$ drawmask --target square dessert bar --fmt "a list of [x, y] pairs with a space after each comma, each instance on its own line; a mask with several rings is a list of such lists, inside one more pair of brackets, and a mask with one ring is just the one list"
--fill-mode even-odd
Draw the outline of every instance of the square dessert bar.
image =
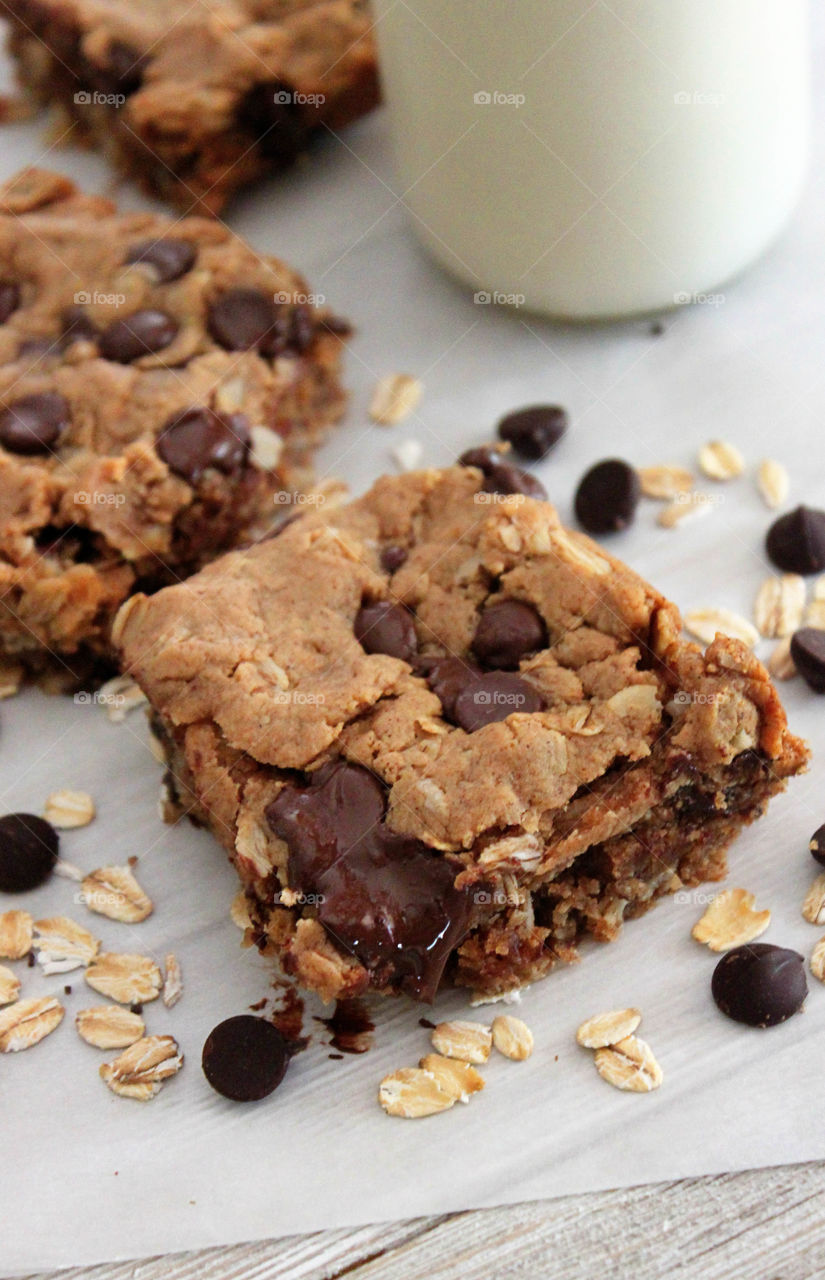
[[268, 172], [288, 166], [305, 150], [313, 134], [337, 129], [371, 109], [379, 96], [369, 13], [363, 0], [7, 0], [2, 14], [11, 21], [10, 50], [17, 60], [19, 79], [41, 102], [59, 104], [79, 131], [144, 188], [193, 213], [217, 213], [235, 189]]
[[237, 867], [248, 897], [254, 939], [303, 984], [329, 1000], [372, 990], [429, 999], [447, 979], [492, 998], [543, 976], [588, 936], [607, 941], [663, 894], [726, 874], [725, 848], [808, 759], [804, 744], [792, 735], [766, 670], [739, 641], [719, 635], [704, 653], [681, 637], [676, 607], [588, 538], [562, 527], [552, 506], [536, 497], [537, 481], [475, 450], [479, 464], [381, 479], [365, 497], [337, 510], [303, 515], [269, 542], [228, 554], [182, 585], [127, 602], [115, 623], [115, 642], [153, 705], [177, 808], [210, 827]]
[[109, 629], [116, 610], [131, 591], [175, 582], [274, 517], [274, 493], [305, 480], [312, 449], [344, 407], [338, 372], [345, 328], [325, 311], [306, 304], [307, 285], [281, 261], [259, 255], [212, 219], [167, 220], [147, 213], [118, 214], [109, 200], [80, 194], [69, 181], [56, 174], [29, 169], [0, 190], [0, 655], [30, 668], [81, 681], [110, 660]]

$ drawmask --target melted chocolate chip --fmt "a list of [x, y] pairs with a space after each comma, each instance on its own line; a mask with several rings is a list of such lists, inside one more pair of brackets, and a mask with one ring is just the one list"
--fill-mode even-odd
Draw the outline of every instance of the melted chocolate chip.
[[0, 282], [0, 324], [5, 323], [20, 305], [21, 299], [20, 287], [16, 282], [4, 280]]
[[104, 330], [99, 339], [100, 354], [106, 359], [123, 364], [129, 363], [143, 356], [164, 350], [173, 342], [179, 331], [176, 320], [163, 311], [152, 309], [142, 309], [121, 320], [114, 321]]
[[427, 678], [429, 686], [440, 700], [444, 717], [455, 724], [455, 710], [456, 700], [466, 687], [481, 677], [483, 673], [476, 665], [459, 658], [451, 657], [430, 660]]
[[98, 328], [83, 305], [74, 304], [64, 308], [61, 314], [61, 346], [66, 347], [77, 341], [96, 341], [98, 334]]
[[501, 419], [496, 430], [499, 438], [510, 443], [517, 454], [530, 460], [537, 461], [544, 457], [563, 436], [568, 426], [568, 416], [563, 407], [538, 405], [529, 407], [513, 412]]
[[778, 518], [769, 528], [766, 539], [766, 550], [774, 565], [782, 571], [807, 575], [821, 571], [825, 566], [825, 511], [800, 505], [795, 509]]
[[380, 557], [381, 567], [388, 573], [395, 573], [406, 561], [408, 557], [408, 553], [406, 549], [397, 545], [389, 545], [382, 549]]
[[527, 472], [505, 461], [497, 450], [484, 446], [466, 451], [459, 459], [460, 465], [476, 467], [482, 471], [483, 477], [482, 491], [503, 494], [520, 494], [543, 500], [547, 498], [547, 492], [539, 481]]
[[731, 1019], [755, 1027], [766, 1028], [785, 1021], [799, 1010], [808, 994], [803, 957], [795, 951], [764, 943], [751, 943], [728, 952], [717, 964], [712, 977], [712, 995], [719, 1009]]
[[807, 627], [799, 630], [791, 637], [790, 654], [796, 668], [811, 689], [817, 693], [825, 693], [825, 630]]
[[257, 1101], [271, 1094], [282, 1081], [290, 1061], [289, 1045], [281, 1032], [274, 1025], [263, 1019], [246, 1014], [232, 1017], [220, 1023], [212, 1030], [204, 1044], [202, 1056], [202, 1069], [209, 1083], [220, 1095], [235, 1101]]
[[265, 812], [272, 831], [289, 846], [288, 870], [290, 887], [305, 895], [316, 895], [318, 918], [330, 935], [370, 970], [375, 986], [395, 985], [417, 999], [433, 999], [449, 955], [467, 932], [469, 913], [468, 894], [453, 887], [456, 870], [445, 857], [415, 839], [392, 832], [384, 820], [385, 795], [382, 786], [365, 768], [340, 762], [320, 769], [306, 786], [286, 785]]
[[385, 601], [378, 601], [361, 607], [354, 620], [354, 633], [367, 654], [385, 654], [408, 662], [417, 650], [417, 640], [412, 613], [403, 605]]
[[12, 402], [0, 412], [0, 445], [14, 453], [28, 456], [46, 453], [55, 447], [69, 423], [69, 406], [62, 396], [52, 391], [27, 395]]
[[190, 271], [196, 261], [197, 253], [195, 245], [189, 241], [171, 236], [160, 239], [149, 240], [138, 243], [130, 250], [125, 260], [126, 264], [147, 264], [152, 267], [157, 283], [167, 283], [178, 279]]
[[517, 669], [522, 658], [547, 646], [547, 632], [544, 622], [533, 606], [521, 600], [505, 600], [489, 605], [482, 613], [471, 646], [477, 658], [488, 668], [511, 670]]
[[821, 865], [825, 866], [825, 825], [818, 828], [811, 837], [809, 844], [809, 848], [813, 858]]
[[289, 86], [278, 80], [254, 86], [247, 94], [240, 109], [239, 121], [243, 130], [254, 137], [262, 153], [279, 168], [288, 167], [305, 150], [309, 132], [304, 124], [300, 107], [294, 100], [294, 93]]
[[261, 349], [275, 327], [278, 316], [278, 310], [273, 298], [254, 288], [237, 287], [222, 293], [209, 306], [207, 320], [209, 332], [218, 344], [228, 350], [244, 350]]
[[640, 483], [636, 471], [621, 459], [608, 459], [593, 466], [580, 481], [575, 498], [575, 514], [581, 526], [590, 533], [603, 534], [620, 531], [632, 523], [641, 494]]
[[457, 696], [454, 703], [454, 720], [466, 732], [471, 733], [489, 724], [503, 720], [514, 713], [532, 713], [543, 709], [543, 701], [536, 689], [515, 673], [503, 671], [493, 671], [482, 674], [478, 679], [470, 681]]
[[14, 813], [0, 818], [0, 891], [7, 893], [17, 893], [34, 889], [46, 880], [52, 872], [58, 856], [59, 840], [57, 832], [48, 822], [38, 816], [22, 813]]
[[250, 440], [250, 433], [247, 418], [243, 414], [220, 415], [207, 408], [190, 408], [169, 420], [156, 442], [157, 453], [173, 472], [195, 485], [208, 467], [212, 467], [228, 475], [240, 471], [246, 463]]

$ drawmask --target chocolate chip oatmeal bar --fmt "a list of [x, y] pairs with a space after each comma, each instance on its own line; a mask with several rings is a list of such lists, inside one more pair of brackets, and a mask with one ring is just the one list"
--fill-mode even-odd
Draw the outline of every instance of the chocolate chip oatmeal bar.
[[589, 936], [606, 942], [663, 894], [726, 874], [726, 846], [806, 762], [806, 747], [792, 735], [767, 672], [741, 642], [719, 635], [705, 652], [681, 638], [676, 607], [587, 537], [564, 529], [533, 478], [477, 449], [460, 466], [381, 479], [365, 497], [333, 512], [305, 514], [267, 543], [229, 554], [183, 585], [127, 602], [115, 625], [115, 641], [153, 705], [178, 809], [207, 824], [228, 851], [244, 883], [260, 948], [279, 954], [285, 969], [327, 1000], [373, 990], [430, 1000], [445, 979], [493, 998], [544, 975]]
[[326, 312], [306, 303], [306, 284], [281, 261], [261, 257], [212, 219], [188, 218], [173, 222], [146, 213], [118, 214], [107, 199], [83, 195], [60, 175], [29, 169], [0, 191], [0, 654], [36, 671], [49, 670], [80, 680], [110, 657], [109, 626], [118, 607], [134, 589], [150, 590], [179, 579], [274, 516], [274, 494], [305, 479], [312, 449], [344, 407], [339, 375], [343, 327]]
[[377, 101], [377, 74], [367, 6], [362, 0], [6, 0], [1, 13], [11, 21], [10, 50], [16, 58], [21, 81], [40, 101], [58, 104], [78, 130], [143, 187], [189, 211], [216, 214], [236, 188], [268, 172], [286, 167], [304, 152], [313, 134], [337, 129], [371, 109]]

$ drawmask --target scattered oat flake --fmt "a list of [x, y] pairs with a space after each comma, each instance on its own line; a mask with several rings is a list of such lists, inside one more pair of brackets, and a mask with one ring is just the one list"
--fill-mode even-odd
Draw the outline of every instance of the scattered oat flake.
[[393, 459], [400, 471], [405, 472], [413, 471], [420, 463], [423, 452], [423, 448], [420, 442], [413, 438], [407, 438], [399, 443], [391, 452]]
[[811, 628], [818, 629], [825, 629], [825, 600], [816, 597], [807, 607], [804, 618], [804, 625]]
[[182, 976], [179, 961], [174, 953], [168, 953], [165, 960], [165, 975], [162, 999], [164, 1004], [167, 1008], [173, 1007], [180, 999], [183, 991]]
[[0, 1005], [7, 1005], [17, 1000], [21, 987], [20, 979], [7, 967], [0, 965]]
[[632, 1035], [641, 1022], [641, 1012], [636, 1008], [631, 1007], [621, 1010], [615, 1010], [594, 1016], [580, 1025], [576, 1034], [577, 1043], [585, 1048], [598, 1049], [612, 1045]]
[[766, 578], [759, 589], [754, 606], [754, 619], [761, 635], [768, 638], [780, 638], [789, 636], [800, 626], [805, 605], [806, 591], [805, 579], [800, 575], [789, 573]]
[[446, 1057], [477, 1064], [488, 1060], [492, 1044], [492, 1030], [483, 1024], [471, 1021], [455, 1020], [438, 1024], [431, 1033], [431, 1041], [437, 1052]]
[[184, 1063], [176, 1041], [171, 1035], [145, 1037], [134, 1043], [111, 1063], [100, 1065], [99, 1074], [111, 1091], [120, 1096], [146, 1101], [156, 1096], [166, 1080], [176, 1074]]
[[782, 680], [790, 679], [797, 675], [797, 670], [791, 654], [791, 637], [784, 637], [774, 649], [767, 661], [768, 670], [775, 679]]
[[471, 1064], [454, 1059], [447, 1058], [432, 1052], [420, 1060], [419, 1066], [433, 1076], [441, 1089], [455, 1100], [467, 1104], [472, 1094], [484, 1089], [484, 1079]]
[[685, 615], [684, 624], [687, 631], [706, 644], [712, 643], [717, 633], [738, 639], [750, 649], [759, 641], [759, 633], [749, 621], [733, 611], [723, 608], [695, 609]]
[[493, 1044], [497, 1051], [509, 1059], [516, 1061], [526, 1060], [533, 1052], [534, 1041], [531, 1030], [522, 1020], [509, 1015], [499, 1015], [493, 1021], [491, 1030]]
[[85, 873], [73, 864], [59, 857], [54, 867], [54, 874], [62, 878], [68, 879], [79, 883], [83, 880]]
[[120, 675], [105, 683], [98, 692], [97, 699], [105, 708], [108, 719], [116, 723], [124, 721], [127, 714], [148, 701], [146, 696], [132, 677], [125, 675]]
[[714, 504], [708, 495], [698, 491], [690, 491], [679, 496], [666, 507], [660, 511], [656, 522], [663, 528], [675, 528], [693, 519], [709, 512]]
[[763, 933], [770, 925], [771, 915], [770, 910], [755, 911], [754, 906], [754, 895], [742, 888], [732, 888], [719, 893], [707, 908], [692, 930], [692, 937], [716, 952], [723, 952], [752, 941]]
[[803, 903], [802, 913], [804, 918], [811, 923], [819, 925], [825, 924], [825, 874], [820, 874], [813, 882], [807, 894]]
[[58, 1000], [53, 997], [21, 1000], [0, 1010], [0, 1053], [13, 1053], [27, 1049], [38, 1043], [56, 1029], [62, 1020], [65, 1012]]
[[378, 1099], [380, 1104], [387, 1114], [408, 1118], [421, 1118], [449, 1109], [455, 1104], [455, 1098], [441, 1086], [435, 1076], [430, 1072], [421, 1068], [403, 1068], [385, 1077], [379, 1085]]
[[648, 1044], [634, 1035], [629, 1035], [611, 1046], [598, 1049], [594, 1056], [596, 1068], [603, 1079], [620, 1090], [639, 1092], [648, 1092], [657, 1089], [662, 1083], [663, 1073]]
[[76, 1015], [75, 1024], [78, 1032], [82, 1039], [92, 1046], [107, 1050], [127, 1047], [135, 1043], [144, 1035], [145, 1027], [144, 1021], [138, 1014], [117, 1005], [103, 1005], [89, 1008], [81, 1011]]
[[812, 951], [809, 964], [812, 974], [821, 982], [825, 983], [825, 937], [822, 937], [815, 945]]
[[0, 958], [14, 960], [23, 959], [32, 948], [33, 934], [33, 919], [28, 912], [20, 910], [11, 910], [0, 915]]
[[249, 912], [249, 903], [244, 890], [239, 890], [235, 895], [230, 906], [230, 917], [233, 923], [240, 929], [244, 931], [252, 927], [252, 922]]
[[759, 492], [768, 508], [775, 509], [784, 504], [788, 495], [790, 484], [788, 472], [782, 464], [773, 459], [765, 459], [760, 464], [757, 475], [757, 485]]
[[698, 457], [700, 469], [709, 478], [720, 481], [732, 479], [742, 474], [745, 464], [743, 456], [737, 447], [728, 442], [717, 440], [706, 443], [700, 450]]
[[141, 888], [129, 867], [117, 866], [106, 866], [91, 872], [83, 881], [84, 902], [91, 911], [122, 923], [140, 923], [153, 912], [153, 903]]
[[673, 465], [663, 464], [640, 468], [638, 472], [642, 493], [647, 497], [655, 499], [674, 499], [678, 494], [691, 491], [695, 478], [689, 469]]
[[406, 418], [415, 408], [420, 401], [424, 386], [417, 378], [407, 374], [389, 374], [382, 378], [375, 387], [369, 408], [370, 417], [376, 422], [382, 425], [394, 425]]
[[90, 932], [67, 917], [58, 916], [36, 921], [34, 925], [35, 939], [33, 945], [38, 954], [38, 961], [46, 975], [65, 973], [86, 966], [92, 962], [99, 951], [100, 943]]
[[86, 826], [94, 819], [96, 810], [91, 796], [84, 792], [64, 789], [52, 793], [47, 797], [43, 817], [56, 829], [72, 829]]
[[85, 971], [85, 980], [94, 990], [122, 1004], [147, 1003], [156, 999], [160, 994], [163, 984], [160, 969], [149, 957], [135, 954], [101, 953]]

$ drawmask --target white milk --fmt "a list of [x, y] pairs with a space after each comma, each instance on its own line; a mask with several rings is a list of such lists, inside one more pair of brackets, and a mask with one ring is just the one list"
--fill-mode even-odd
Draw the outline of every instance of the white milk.
[[809, 122], [809, 53], [806, 0], [461, 0], [374, 0], [385, 91], [391, 114], [400, 187], [414, 229], [435, 257], [451, 272], [496, 300], [570, 318], [612, 317], [700, 299], [757, 257], [780, 231], [796, 204], [805, 173]]

